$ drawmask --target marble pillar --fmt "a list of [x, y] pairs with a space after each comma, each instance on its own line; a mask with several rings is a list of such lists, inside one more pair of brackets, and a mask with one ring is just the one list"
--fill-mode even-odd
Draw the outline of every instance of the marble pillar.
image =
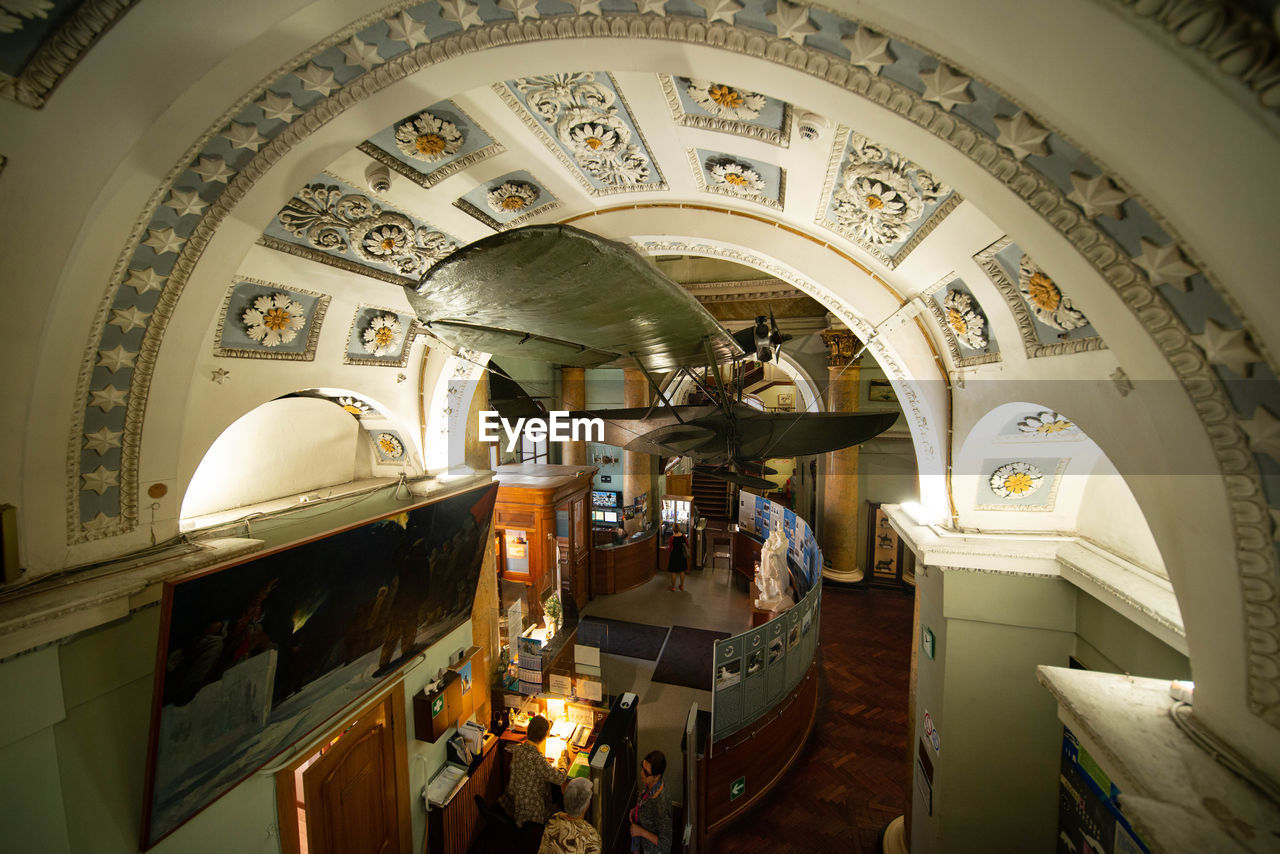
[[[864, 568], [860, 566], [860, 547], [858, 533], [858, 518], [860, 507], [858, 488], [859, 448], [855, 446], [831, 452], [828, 456], [823, 494], [822, 552], [831, 565], [829, 571], [844, 580], [861, 580]], [[822, 337], [829, 350], [827, 404], [828, 412], [856, 412], [859, 408], [860, 359], [854, 362], [853, 357], [862, 344], [850, 331], [841, 329], [823, 331]]]
[[[564, 366], [561, 369], [561, 397], [563, 408], [572, 411], [586, 409], [585, 368]], [[565, 443], [561, 446], [562, 464], [576, 466], [586, 465], [588, 461], [587, 444], [583, 439]]]
[[[646, 515], [652, 516], [657, 498], [652, 491], [657, 460], [651, 455], [623, 450], [623, 499], [626, 506], [631, 506], [637, 496], [647, 494], [648, 507]], [[624, 407], [643, 407], [649, 404], [650, 389], [643, 373], [637, 369], [627, 368], [624, 372]], [[643, 529], [647, 519], [637, 516], [626, 523], [625, 528], [628, 533]]]

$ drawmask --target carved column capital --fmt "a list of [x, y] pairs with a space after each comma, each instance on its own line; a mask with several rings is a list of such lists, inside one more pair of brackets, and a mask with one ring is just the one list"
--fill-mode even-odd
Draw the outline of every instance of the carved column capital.
[[850, 331], [846, 329], [829, 329], [821, 332], [821, 336], [829, 351], [829, 365], [833, 367], [841, 367], [850, 363], [862, 345], [860, 339]]

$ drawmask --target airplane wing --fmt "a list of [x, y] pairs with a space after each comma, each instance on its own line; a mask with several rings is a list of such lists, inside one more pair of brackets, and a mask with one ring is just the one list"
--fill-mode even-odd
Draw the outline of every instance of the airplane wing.
[[631, 366], [630, 353], [652, 372], [705, 362], [704, 338], [709, 339], [718, 361], [727, 361], [743, 352], [740, 346], [689, 293], [667, 278], [631, 248], [566, 225], [533, 225], [502, 232], [465, 246], [432, 265], [418, 285], [405, 287], [406, 295], [421, 322], [446, 343], [499, 355], [510, 355], [578, 367]]

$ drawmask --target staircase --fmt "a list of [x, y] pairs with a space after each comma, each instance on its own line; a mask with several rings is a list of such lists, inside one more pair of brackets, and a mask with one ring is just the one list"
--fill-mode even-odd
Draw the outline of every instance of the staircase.
[[728, 521], [735, 516], [734, 493], [734, 486], [727, 482], [699, 474], [695, 471], [692, 477], [692, 488], [693, 502], [697, 506], [699, 514], [711, 520]]

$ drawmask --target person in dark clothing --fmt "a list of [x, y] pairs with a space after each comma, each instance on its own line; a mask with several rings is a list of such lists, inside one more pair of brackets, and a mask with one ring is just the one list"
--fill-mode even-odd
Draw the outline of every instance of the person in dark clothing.
[[687, 549], [688, 541], [679, 524], [674, 527], [668, 546], [669, 555], [668, 570], [671, 574], [671, 583], [669, 590], [677, 590], [677, 573], [679, 576], [679, 590], [684, 590], [684, 583], [687, 566]]

